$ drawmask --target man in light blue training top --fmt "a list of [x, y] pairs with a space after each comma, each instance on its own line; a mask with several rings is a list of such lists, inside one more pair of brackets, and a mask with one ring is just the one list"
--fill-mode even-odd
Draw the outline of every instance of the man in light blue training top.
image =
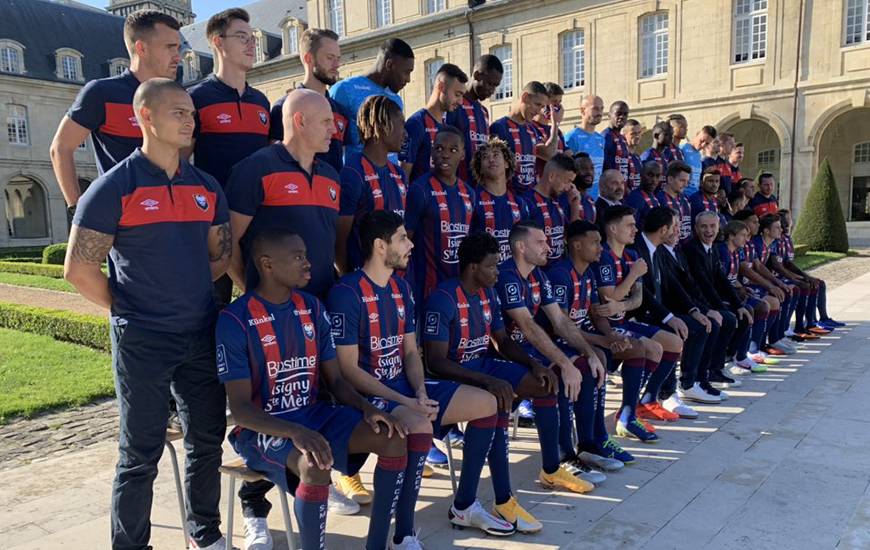
[[696, 134], [692, 140], [680, 145], [680, 149], [683, 155], [683, 161], [690, 167], [692, 171], [689, 184], [685, 191], [685, 196], [690, 196], [700, 190], [700, 184], [701, 174], [703, 170], [702, 165], [702, 158], [704, 150], [709, 146], [717, 134], [716, 129], [712, 126], [704, 125]]
[[599, 191], [599, 180], [602, 173], [604, 161], [604, 149], [605, 141], [603, 136], [595, 132], [595, 127], [601, 122], [603, 110], [603, 101], [599, 96], [589, 95], [584, 98], [580, 105], [580, 126], [573, 129], [565, 136], [566, 147], [574, 152], [586, 152], [592, 160], [595, 170], [594, 183], [588, 194], [594, 199], [598, 197]]

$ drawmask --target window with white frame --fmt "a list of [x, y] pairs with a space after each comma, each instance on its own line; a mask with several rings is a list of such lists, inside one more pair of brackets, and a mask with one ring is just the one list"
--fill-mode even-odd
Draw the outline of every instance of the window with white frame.
[[846, 4], [844, 12], [844, 45], [850, 45], [864, 43], [870, 43], [870, 0], [845, 0]]
[[447, 4], [447, 0], [427, 0], [428, 6], [428, 11], [427, 13], [431, 14], [440, 12], [446, 10]]
[[23, 47], [16, 43], [9, 41], [0, 41], [0, 72], [20, 74], [24, 73], [24, 64]]
[[199, 79], [200, 77], [199, 65], [197, 55], [194, 51], [190, 50], [184, 54], [182, 64], [182, 79], [185, 84]]
[[125, 59], [121, 59], [119, 58], [117, 59], [110, 60], [109, 65], [109, 70], [110, 76], [116, 76], [120, 75], [129, 68], [129, 62]]
[[82, 80], [81, 57], [70, 53], [64, 53], [59, 55], [59, 77], [66, 80], [77, 81]]
[[757, 164], [760, 166], [771, 166], [776, 164], [777, 151], [774, 149], [767, 150], [761, 151], [757, 154]]
[[286, 25], [284, 33], [284, 54], [290, 55], [294, 54], [298, 54], [299, 28], [297, 24], [291, 22]]
[[735, 0], [734, 7], [734, 50], [733, 63], [739, 63], [766, 58], [767, 34], [767, 10], [768, 0]]
[[426, 79], [426, 98], [428, 99], [431, 94], [434, 87], [434, 84], [438, 71], [444, 63], [444, 58], [433, 58], [425, 63]]
[[375, 0], [375, 22], [377, 29], [392, 24], [392, 0]]
[[666, 74], [668, 70], [668, 46], [669, 42], [668, 31], [668, 15], [665, 11], [645, 16], [640, 20], [641, 48], [641, 67], [640, 74], [641, 78], [651, 77]]
[[495, 56], [501, 61], [503, 68], [503, 76], [500, 84], [495, 90], [493, 98], [497, 100], [512, 98], [513, 81], [512, 76], [512, 46], [509, 44], [504, 44], [493, 48], [490, 53]]
[[562, 34], [560, 44], [562, 63], [562, 86], [565, 90], [570, 89], [583, 87], [585, 82], [585, 36], [583, 30], [575, 30]]
[[854, 153], [854, 163], [857, 164], [866, 163], [870, 163], [870, 141], [866, 142], [855, 144]]
[[345, 35], [345, 25], [343, 0], [327, 0], [326, 4], [327, 18], [329, 23], [330, 29], [340, 36]]
[[27, 107], [13, 104], [7, 104], [7, 134], [9, 143], [16, 145], [29, 145], [29, 135], [27, 119]]

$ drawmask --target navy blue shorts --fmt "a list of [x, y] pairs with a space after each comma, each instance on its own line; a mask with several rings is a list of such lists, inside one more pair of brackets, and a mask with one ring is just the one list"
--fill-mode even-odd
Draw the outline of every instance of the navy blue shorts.
[[753, 284], [744, 285], [749, 294], [755, 297], [755, 298], [762, 299], [768, 294], [767, 290], [763, 287], [758, 285]]
[[[368, 455], [364, 454], [350, 456], [348, 450], [349, 441], [354, 430], [364, 417], [360, 411], [351, 407], [318, 402], [305, 409], [304, 413], [285, 418], [319, 433], [326, 439], [330, 446], [334, 463], [333, 468], [346, 475], [353, 475], [359, 471]], [[295, 474], [287, 468], [287, 459], [295, 447], [290, 439], [261, 434], [247, 429], [236, 429], [231, 432], [229, 440], [235, 451], [245, 462], [246, 466], [250, 469], [263, 474], [271, 481], [292, 494], [299, 482]]]
[[619, 334], [632, 338], [640, 339], [645, 337], [648, 338], [652, 338], [663, 329], [646, 323], [628, 320], [618, 325], [613, 324], [612, 327], [613, 331]]
[[524, 377], [530, 372], [528, 368], [513, 362], [491, 357], [484, 357], [466, 363], [462, 365], [464, 368], [505, 381], [511, 384], [512, 388], [516, 391]]
[[[453, 381], [439, 380], [425, 380], [427, 396], [431, 399], [437, 401], [439, 405], [439, 411], [433, 423], [433, 433], [439, 434], [441, 430], [441, 423], [443, 415], [454, 395], [461, 385]], [[415, 392], [405, 377], [401, 376], [387, 382], [382, 382], [393, 390], [407, 397], [415, 397]], [[387, 412], [391, 412], [400, 404], [393, 401], [379, 397], [369, 397], [369, 401], [376, 407]]]
[[748, 308], [754, 308], [761, 304], [763, 301], [762, 299], [757, 297], [750, 293], [747, 293], [746, 304]]

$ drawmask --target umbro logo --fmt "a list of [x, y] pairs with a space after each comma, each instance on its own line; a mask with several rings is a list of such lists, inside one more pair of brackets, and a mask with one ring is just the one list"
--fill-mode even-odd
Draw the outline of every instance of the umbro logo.
[[261, 341], [264, 347], [274, 345], [277, 339], [277, 337], [271, 334], [267, 334], [261, 338]]
[[284, 186], [284, 187], [290, 195], [291, 194], [296, 194], [300, 191], [298, 191], [298, 187], [296, 184], [290, 183]]
[[145, 211], [152, 211], [159, 210], [159, 201], [152, 199], [147, 199], [140, 202], [140, 205], [144, 206]]
[[221, 113], [216, 117], [219, 124], [230, 124], [232, 121], [232, 116], [226, 113]]

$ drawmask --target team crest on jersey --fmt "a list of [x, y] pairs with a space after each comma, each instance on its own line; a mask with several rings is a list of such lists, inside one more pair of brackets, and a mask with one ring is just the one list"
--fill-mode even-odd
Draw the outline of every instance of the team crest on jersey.
[[398, 307], [397, 305], [397, 314], [399, 319], [404, 320], [405, 316], [405, 309], [403, 305], [399, 305]]
[[329, 189], [329, 194], [333, 202], [337, 200], [337, 193], [334, 187], [330, 186]]
[[305, 336], [308, 340], [313, 340], [315, 335], [315, 331], [313, 323], [304, 323], [302, 329], [303, 327], [303, 332]]
[[534, 289], [531, 294], [532, 302], [535, 304], [539, 304], [541, 300], [540, 294], [540, 290]]
[[194, 194], [193, 197], [196, 204], [200, 209], [204, 211], [208, 211], [209, 207], [208, 201], [206, 196], [202, 194]]
[[484, 321], [486, 324], [490, 324], [492, 320], [492, 316], [491, 312], [487, 309], [486, 308], [483, 312], [483, 317]]
[[261, 111], [260, 113], [259, 111], [259, 119], [262, 124], [265, 125], [268, 123], [268, 119], [266, 113]]

